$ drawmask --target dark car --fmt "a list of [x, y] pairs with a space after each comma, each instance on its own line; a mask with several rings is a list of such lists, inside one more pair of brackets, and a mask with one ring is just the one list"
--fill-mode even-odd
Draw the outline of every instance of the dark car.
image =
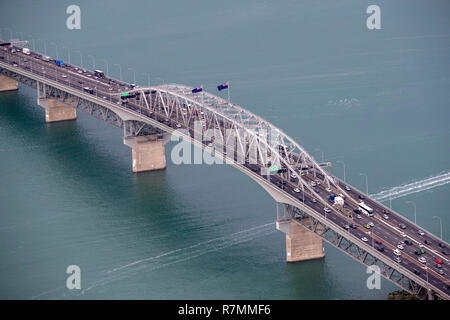
[[320, 190], [316, 188], [315, 191], [316, 193], [320, 193]]
[[448, 252], [445, 250], [440, 251], [445, 255], [448, 255]]
[[436, 264], [436, 268], [441, 269], [442, 267], [442, 265], [440, 264]]
[[379, 240], [375, 240], [375, 243], [377, 244], [381, 244], [383, 243]]
[[385, 251], [384, 250], [384, 247], [381, 245], [377, 247], [377, 250], [381, 252]]
[[428, 245], [432, 245], [432, 242], [426, 239], [425, 241], [424, 239], [424, 243]]
[[415, 269], [413, 271], [416, 275], [420, 275], [420, 271]]
[[353, 212], [358, 213], [360, 213], [360, 210], [358, 209], [354, 209]]
[[356, 229], [357, 227], [357, 225], [352, 223], [351, 225], [350, 223], [350, 227], [353, 229]]
[[358, 197], [359, 197], [359, 199], [363, 200], [366, 198], [364, 196], [360, 194]]
[[404, 243], [407, 245], [412, 245], [412, 242], [410, 240], [406, 239], [405, 238]]
[[438, 243], [439, 247], [443, 248], [447, 248], [446, 247], [444, 243], [439, 243], [439, 245]]

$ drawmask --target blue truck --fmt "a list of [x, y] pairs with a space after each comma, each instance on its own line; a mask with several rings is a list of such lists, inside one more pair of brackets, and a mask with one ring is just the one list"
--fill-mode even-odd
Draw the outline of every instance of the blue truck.
[[63, 66], [63, 60], [56, 60], [56, 65], [59, 66]]

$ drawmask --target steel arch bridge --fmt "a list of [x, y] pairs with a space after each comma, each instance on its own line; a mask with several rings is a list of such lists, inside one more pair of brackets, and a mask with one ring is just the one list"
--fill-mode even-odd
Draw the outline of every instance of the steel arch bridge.
[[[367, 266], [376, 264], [383, 268], [381, 275], [408, 291], [425, 298], [430, 292], [430, 284], [407, 268], [394, 262], [363, 241], [353, 233], [343, 230], [339, 224], [306, 204], [305, 197], [310, 199], [316, 192], [308, 179], [302, 172], [308, 172], [331, 192], [344, 195], [348, 203], [358, 207], [358, 200], [342, 187], [343, 183], [329, 173], [301, 146], [281, 130], [260, 117], [243, 108], [224, 99], [206, 92], [192, 93], [192, 87], [176, 84], [171, 84], [147, 87], [137, 87], [128, 91], [128, 98], [121, 100], [122, 92], [110, 93], [105, 86], [91, 78], [91, 83], [96, 86], [95, 95], [84, 92], [82, 87], [70, 79], [76, 77], [67, 71], [67, 76], [63, 78], [57, 74], [66, 71], [50, 66], [40, 69], [44, 63], [36, 61], [36, 65], [19, 63], [15, 65], [6, 59], [5, 63], [0, 60], [0, 73], [37, 89], [39, 99], [52, 97], [70, 106], [123, 129], [125, 137], [165, 132], [188, 141], [232, 165], [247, 175], [263, 187], [276, 201], [284, 205], [284, 216], [277, 215], [277, 227], [283, 231], [286, 227], [286, 222], [293, 221], [313, 232], [335, 247]], [[343, 216], [325, 198], [317, 195], [317, 200], [332, 213]], [[448, 299], [448, 292], [437, 286], [431, 286], [433, 293], [439, 297]], [[286, 191], [284, 184], [294, 185], [297, 189], [295, 195]], [[275, 174], [270, 174], [269, 167], [281, 168]], [[199, 129], [202, 135], [195, 135]], [[389, 209], [379, 204], [381, 208]], [[417, 228], [422, 228], [412, 223]]]

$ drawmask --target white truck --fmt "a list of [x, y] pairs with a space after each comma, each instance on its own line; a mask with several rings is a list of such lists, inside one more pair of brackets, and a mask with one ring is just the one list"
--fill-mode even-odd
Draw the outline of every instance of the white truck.
[[23, 48], [22, 51], [24, 54], [30, 55], [30, 49], [26, 48]]

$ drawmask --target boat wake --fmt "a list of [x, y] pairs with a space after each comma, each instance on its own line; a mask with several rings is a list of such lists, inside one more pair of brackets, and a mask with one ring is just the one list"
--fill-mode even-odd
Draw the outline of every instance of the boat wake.
[[450, 183], [450, 171], [445, 173], [434, 176], [418, 181], [396, 187], [371, 195], [371, 197], [378, 201], [382, 201], [390, 199], [395, 199], [409, 195], [415, 193], [420, 192], [444, 185]]

